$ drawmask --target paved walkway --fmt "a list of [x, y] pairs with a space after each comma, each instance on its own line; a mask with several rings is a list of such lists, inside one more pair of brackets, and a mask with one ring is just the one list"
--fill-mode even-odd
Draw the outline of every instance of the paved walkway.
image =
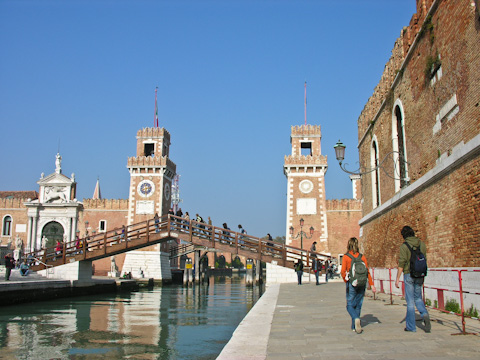
[[[461, 333], [461, 317], [430, 310], [432, 325], [432, 333], [424, 333], [422, 322], [417, 321], [417, 333], [404, 332], [406, 307], [405, 302], [398, 297], [394, 297], [394, 305], [390, 305], [390, 297], [382, 294], [375, 300], [368, 290], [363, 305], [361, 321], [364, 332], [358, 335], [350, 330], [351, 320], [345, 308], [345, 286], [341, 281], [317, 286], [312, 282], [300, 286], [292, 284], [271, 285], [235, 331], [232, 338], [217, 359], [265, 359], [280, 360], [311, 359], [437, 359], [480, 359], [480, 335], [451, 335]], [[467, 318], [467, 332], [480, 333], [480, 321]]]

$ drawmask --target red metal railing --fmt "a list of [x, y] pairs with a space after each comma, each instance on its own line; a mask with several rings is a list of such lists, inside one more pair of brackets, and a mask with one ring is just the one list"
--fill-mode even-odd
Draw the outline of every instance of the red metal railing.
[[[453, 313], [462, 317], [462, 334], [470, 334], [466, 332], [465, 317], [470, 317], [465, 315], [465, 308], [464, 299], [465, 295], [480, 295], [480, 292], [470, 291], [466, 291], [464, 288], [463, 278], [462, 273], [478, 273], [480, 276], [480, 270], [474, 269], [429, 269], [428, 272], [448, 272], [457, 273], [458, 281], [458, 288], [453, 288], [443, 284], [433, 286], [428, 283], [428, 276], [423, 286], [423, 297], [425, 301], [425, 289], [436, 291], [437, 299], [437, 306], [427, 306], [429, 307], [442, 312], [451, 313], [451, 311], [445, 309], [445, 292], [457, 293], [459, 294], [460, 302], [460, 313]], [[393, 305], [393, 295], [405, 297], [405, 288], [403, 280], [401, 280], [401, 294], [394, 294], [393, 287], [396, 277], [392, 279], [392, 269], [378, 269], [371, 268], [371, 275], [374, 283], [379, 285], [377, 290], [381, 293], [385, 293], [385, 282], [388, 282], [390, 298], [390, 304]], [[388, 270], [388, 274], [386, 277], [384, 272]], [[384, 275], [379, 275], [380, 271], [384, 273]], [[477, 279], [476, 284], [480, 283]], [[373, 298], [376, 299], [375, 293]], [[394, 269], [396, 276], [396, 269]]]

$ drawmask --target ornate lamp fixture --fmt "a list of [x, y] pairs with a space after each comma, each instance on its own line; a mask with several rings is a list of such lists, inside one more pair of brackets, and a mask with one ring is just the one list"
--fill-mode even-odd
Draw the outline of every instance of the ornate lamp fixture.
[[[392, 151], [387, 154], [381, 161], [377, 161], [377, 165], [373, 168], [365, 168], [361, 171], [361, 167], [356, 171], [350, 171], [345, 168], [345, 165], [342, 165], [345, 156], [345, 152], [346, 146], [339, 140], [334, 147], [336, 158], [339, 162], [340, 168], [345, 172], [354, 175], [362, 175], [370, 173], [375, 171], [378, 169], [382, 169], [385, 174], [389, 177], [393, 179], [402, 181], [402, 183], [408, 185], [410, 180], [407, 176], [403, 177], [402, 178], [402, 174], [406, 174], [407, 164], [408, 164], [405, 160], [403, 154], [397, 151]], [[393, 162], [394, 166], [394, 173], [393, 175], [387, 172], [383, 165], [389, 157], [392, 157]], [[398, 166], [401, 169], [397, 169]]]
[[300, 235], [301, 241], [301, 248], [303, 251], [303, 237], [307, 238], [305, 239], [310, 239], [313, 235], [314, 229], [312, 225], [310, 228], [310, 238], [303, 230], [304, 220], [302, 217], [300, 220], [300, 226], [301, 230], [300, 231], [295, 237], [293, 236], [294, 232], [294, 227], [292, 226], [289, 228], [291, 237], [293, 239], [297, 239]]

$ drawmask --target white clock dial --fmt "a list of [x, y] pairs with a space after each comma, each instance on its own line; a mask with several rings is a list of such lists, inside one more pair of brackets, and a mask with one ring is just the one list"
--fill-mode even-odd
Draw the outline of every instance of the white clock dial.
[[138, 184], [137, 191], [139, 195], [143, 197], [147, 197], [151, 196], [154, 192], [155, 190], [155, 186], [153, 182], [149, 180], [143, 180]]
[[304, 180], [300, 182], [299, 187], [299, 188], [301, 192], [306, 194], [311, 192], [313, 189], [313, 183], [309, 180]]
[[166, 200], [169, 200], [170, 198], [170, 186], [167, 182], [164, 186], [164, 196]]

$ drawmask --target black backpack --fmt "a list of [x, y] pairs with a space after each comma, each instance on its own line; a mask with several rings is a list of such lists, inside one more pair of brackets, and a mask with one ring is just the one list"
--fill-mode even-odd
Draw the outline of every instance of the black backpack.
[[410, 251], [411, 254], [410, 259], [410, 276], [414, 278], [424, 278], [427, 274], [427, 264], [426, 259], [424, 255], [420, 250], [420, 246], [412, 248], [406, 241], [404, 243]]
[[365, 264], [362, 259], [362, 254], [360, 253], [356, 258], [348, 253], [344, 254], [352, 259], [349, 274], [349, 282], [355, 287], [365, 287], [367, 283], [368, 279], [368, 270]]

